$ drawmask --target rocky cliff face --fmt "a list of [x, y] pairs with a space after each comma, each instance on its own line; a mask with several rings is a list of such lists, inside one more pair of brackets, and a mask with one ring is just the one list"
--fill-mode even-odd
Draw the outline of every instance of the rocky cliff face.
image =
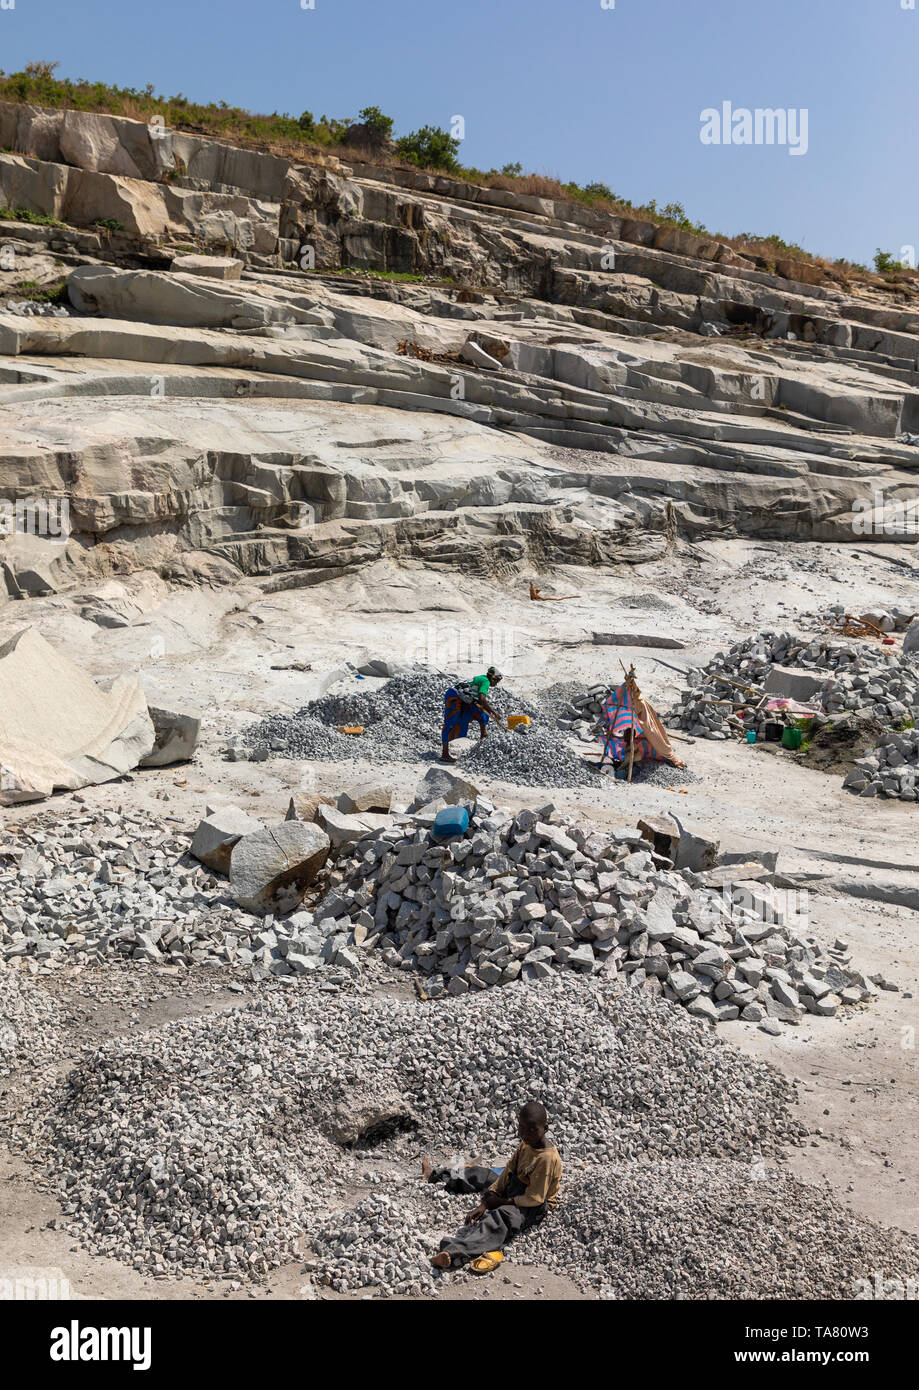
[[[593, 565], [646, 560], [683, 541], [715, 535], [801, 540], [858, 538], [853, 515], [881, 492], [886, 507], [911, 494], [919, 453], [907, 439], [919, 426], [919, 313], [877, 293], [846, 293], [810, 267], [784, 262], [771, 274], [715, 239], [419, 171], [336, 161], [306, 164], [124, 119], [0, 103], [0, 326], [0, 500], [68, 499], [69, 536], [7, 535], [3, 557], [7, 593], [16, 596], [63, 588], [87, 575], [141, 567], [169, 574], [288, 574], [308, 583], [387, 555], [493, 572], [530, 562]], [[404, 281], [357, 270], [422, 277]]]

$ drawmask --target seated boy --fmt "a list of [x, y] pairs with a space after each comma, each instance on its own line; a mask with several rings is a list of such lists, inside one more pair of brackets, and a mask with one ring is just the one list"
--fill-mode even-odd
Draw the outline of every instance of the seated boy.
[[495, 1180], [493, 1170], [482, 1167], [466, 1167], [461, 1177], [451, 1175], [450, 1170], [434, 1170], [426, 1159], [423, 1164], [423, 1177], [428, 1181], [444, 1181], [449, 1192], [482, 1192], [482, 1201], [466, 1216], [466, 1223], [454, 1237], [444, 1239], [432, 1261], [436, 1268], [449, 1269], [472, 1259], [472, 1269], [477, 1273], [488, 1273], [502, 1261], [501, 1247], [516, 1235], [541, 1221], [557, 1204], [562, 1168], [558, 1149], [548, 1132], [548, 1116], [543, 1104], [528, 1101], [518, 1113], [518, 1137], [522, 1140], [504, 1169]]

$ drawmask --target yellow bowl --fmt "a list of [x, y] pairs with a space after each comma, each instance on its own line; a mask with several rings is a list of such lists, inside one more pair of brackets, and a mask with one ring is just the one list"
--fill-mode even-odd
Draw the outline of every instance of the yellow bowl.
[[530, 717], [525, 715], [509, 715], [507, 718], [507, 725], [510, 730], [520, 725], [529, 726], [531, 722]]

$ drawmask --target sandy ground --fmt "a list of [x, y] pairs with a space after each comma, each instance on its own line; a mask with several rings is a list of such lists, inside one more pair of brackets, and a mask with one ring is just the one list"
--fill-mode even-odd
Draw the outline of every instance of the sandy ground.
[[[266, 595], [256, 583], [237, 590], [146, 592], [147, 611], [132, 627], [110, 630], [76, 617], [72, 602], [59, 599], [30, 603], [29, 618], [97, 675], [141, 668], [148, 696], [204, 710], [204, 743], [193, 765], [144, 773], [81, 793], [85, 806], [148, 808], [194, 826], [209, 799], [232, 799], [266, 820], [282, 814], [296, 788], [337, 793], [361, 770], [381, 775], [407, 800], [422, 769], [387, 763], [385, 748], [370, 747], [364, 765], [226, 762], [219, 751], [235, 731], [270, 710], [293, 710], [317, 694], [334, 671], [374, 656], [464, 670], [494, 661], [507, 673], [506, 686], [527, 695], [563, 679], [587, 684], [616, 677], [619, 660], [635, 661], [642, 689], [664, 709], [682, 682], [662, 661], [685, 669], [757, 629], [795, 627], [795, 618], [837, 601], [851, 608], [916, 601], [915, 570], [900, 548], [784, 547], [725, 540], [637, 569], [534, 577], [545, 593], [582, 595], [568, 604], [531, 603], [525, 579], [508, 584], [387, 564], [319, 587]], [[723, 1025], [721, 1036], [797, 1079], [801, 1116], [813, 1134], [806, 1146], [789, 1152], [788, 1165], [806, 1181], [828, 1181], [842, 1202], [880, 1222], [919, 1232], [919, 1081], [916, 1058], [919, 914], [881, 898], [919, 885], [916, 806], [855, 798], [842, 790], [840, 779], [744, 744], [701, 741], [679, 747], [696, 778], [681, 788], [611, 783], [596, 793], [493, 786], [484, 789], [504, 805], [556, 805], [602, 824], [633, 827], [640, 814], [665, 810], [721, 839], [723, 849], [780, 849], [779, 868], [793, 884], [802, 873], [842, 871], [858, 884], [856, 897], [831, 884], [809, 885], [807, 929], [823, 943], [846, 937], [855, 964], [898, 984], [873, 1005], [840, 1018], [808, 1020], [775, 1038], [740, 1023]], [[55, 1226], [56, 1203], [35, 1187], [17, 1159], [0, 1151], [0, 1269], [23, 1264], [62, 1268], [77, 1297], [178, 1298], [299, 1298], [306, 1279], [298, 1263], [277, 1271], [264, 1288], [236, 1293], [188, 1280], [149, 1280], [120, 1265], [88, 1255]], [[82, 1039], [162, 1024], [181, 1011], [237, 1006], [242, 997], [208, 982], [159, 980], [146, 971], [121, 1003], [81, 998], [82, 1022], [62, 1044], [61, 1065]], [[579, 1298], [577, 1288], [555, 1275], [511, 1263], [491, 1280], [457, 1282], [442, 1296], [460, 1298]], [[653, 632], [680, 639], [686, 649], [603, 648], [590, 644], [591, 631]], [[21, 627], [22, 617], [0, 609], [0, 638]], [[48, 808], [4, 810], [3, 821], [16, 824]], [[296, 662], [312, 666], [309, 672], [271, 669]], [[72, 799], [60, 796], [52, 803], [64, 815]]]

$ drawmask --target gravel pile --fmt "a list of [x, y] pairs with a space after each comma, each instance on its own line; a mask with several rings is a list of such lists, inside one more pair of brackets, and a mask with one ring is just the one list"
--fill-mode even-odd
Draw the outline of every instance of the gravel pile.
[[[342, 1293], [369, 1288], [383, 1289], [411, 1297], [437, 1293], [441, 1281], [433, 1272], [430, 1262], [439, 1240], [429, 1212], [422, 1209], [417, 1192], [398, 1198], [379, 1193], [363, 1199], [351, 1209], [332, 1213], [311, 1230], [310, 1245], [317, 1258], [309, 1263], [317, 1276], [317, 1281]], [[452, 1220], [452, 1213], [443, 1212], [447, 1221]]]
[[[44, 1113], [36, 1106], [30, 1134], [19, 1135], [30, 1158], [52, 1164], [65, 1222], [93, 1253], [110, 1256], [151, 1274], [191, 1272], [259, 1276], [295, 1254], [296, 1230], [289, 1211], [296, 1203], [301, 1221], [306, 1195], [291, 1193], [290, 1142], [280, 1143], [274, 1128], [284, 1122], [283, 1094], [293, 1101], [295, 1090], [282, 1077], [265, 1071], [218, 1018], [144, 1034], [138, 1041], [116, 1041], [73, 1069], [62, 1086], [50, 1085], [42, 1097], [50, 1108]], [[286, 1064], [293, 1069], [297, 1059], [293, 1042]]]
[[492, 722], [486, 739], [478, 742], [463, 760], [463, 770], [470, 776], [523, 785], [549, 788], [572, 787], [601, 787], [609, 784], [580, 757], [569, 749], [566, 741], [554, 729], [535, 726], [517, 728], [507, 733]]
[[900, 732], [891, 731], [871, 753], [856, 760], [852, 770], [847, 776], [843, 785], [862, 796], [879, 796], [915, 802], [919, 797], [919, 729], [914, 727]]
[[63, 1025], [61, 1014], [55, 1002], [17, 969], [3, 966], [0, 962], [0, 1077], [15, 1076], [23, 1065], [32, 1065], [52, 1057], [56, 1050], [55, 1039]]
[[[699, 1161], [629, 1164], [579, 1175], [564, 1193], [562, 1209], [516, 1248], [514, 1257], [571, 1274], [581, 1262], [580, 1280], [612, 1299], [673, 1300], [789, 1299], [850, 1300], [859, 1297], [862, 1281], [877, 1273], [915, 1280], [919, 1274], [919, 1238], [861, 1219], [836, 1200], [827, 1188], [810, 1186], [765, 1165], [708, 1159]], [[583, 1268], [585, 1250], [589, 1252], [589, 1271]]]
[[370, 949], [378, 950], [388, 965], [421, 973], [426, 996], [460, 995], [494, 986], [543, 979], [558, 971], [625, 976], [631, 988], [681, 1005], [712, 1024], [741, 1018], [776, 1034], [808, 1013], [826, 1016], [877, 996], [873, 982], [849, 968], [844, 946], [830, 954], [785, 921], [785, 901], [767, 884], [746, 882], [738, 868], [738, 886], [706, 887], [704, 877], [666, 867], [639, 833], [599, 832], [564, 819], [550, 806], [513, 813], [481, 799], [471, 805], [472, 823], [465, 836], [444, 843], [433, 841], [425, 824], [399, 824], [367, 834], [336, 864], [336, 883], [313, 911], [327, 957], [348, 967]]
[[[417, 1173], [420, 1153], [487, 1155], [500, 1162], [514, 1148], [514, 1110], [531, 1095], [547, 1103], [566, 1164], [601, 1164], [640, 1159], [773, 1156], [802, 1135], [789, 1109], [794, 1091], [774, 1068], [740, 1055], [682, 1013], [612, 982], [555, 977], [538, 985], [430, 1004], [380, 995], [341, 995], [333, 1011], [315, 982], [295, 991], [278, 988], [230, 1014], [211, 1013], [107, 1044], [90, 1054], [63, 1080], [50, 1073], [32, 1078], [28, 1107], [11, 1127], [18, 1147], [59, 1194], [68, 1227], [88, 1248], [152, 1274], [185, 1273], [256, 1279], [291, 1257], [300, 1237], [319, 1248], [320, 1270], [348, 1279], [341, 1262], [365, 1258], [387, 1293], [406, 1292], [420, 1281], [419, 1260], [448, 1209], [438, 1200], [406, 1241], [379, 1229], [387, 1210], [371, 1202], [354, 1217], [341, 1209], [366, 1196], [368, 1154], [399, 1163], [404, 1175]], [[429, 1203], [430, 1187], [400, 1187], [399, 1200]], [[589, 1265], [591, 1252], [579, 1249], [575, 1266]], [[390, 1197], [384, 1179], [370, 1197]], [[393, 1123], [394, 1105], [403, 1111], [404, 1125]]]
[[228, 893], [228, 883], [187, 854], [191, 837], [176, 821], [145, 812], [132, 815], [107, 811], [61, 816], [52, 812], [0, 837], [0, 961], [22, 959], [34, 965], [65, 964], [86, 968], [107, 957], [186, 967], [237, 968], [256, 980], [292, 972], [284, 962], [304, 920], [294, 915], [280, 923], [242, 911]]
[[[241, 738], [250, 758], [258, 760], [271, 755], [307, 760], [346, 762], [366, 760], [370, 740], [373, 755], [385, 761], [416, 761], [440, 749], [444, 691], [459, 679], [456, 675], [435, 673], [396, 676], [375, 689], [325, 695], [290, 716], [273, 715], [246, 731]], [[511, 712], [530, 716], [532, 723], [507, 734], [491, 719], [486, 740], [480, 742], [476, 726], [469, 731], [475, 747], [463, 760], [481, 776], [522, 785], [553, 787], [582, 786], [601, 787], [601, 780], [569, 747], [550, 712], [501, 686], [489, 692], [489, 701], [505, 716]], [[365, 735], [356, 737], [337, 732], [340, 725], [364, 727]], [[242, 750], [232, 749], [232, 756], [240, 756]]]
[[732, 713], [727, 705], [715, 706], [703, 701], [743, 701], [744, 692], [718, 680], [715, 673], [760, 688], [774, 666], [789, 666], [814, 672], [819, 681], [806, 703], [816, 704], [823, 714], [835, 719], [849, 712], [861, 717], [870, 717], [889, 727], [919, 716], [919, 653], [903, 652], [829, 634], [806, 637], [768, 630], [737, 643], [726, 652], [718, 652], [705, 669], [694, 668], [688, 672], [689, 687], [681, 693], [679, 704], [664, 717], [670, 727], [687, 730], [692, 736], [723, 740], [755, 728], [762, 737], [767, 722], [790, 723], [795, 719], [780, 712], [752, 709], [757, 700], [752, 695], [743, 715]]
[[[689, 767], [679, 768], [667, 762], [648, 761], [635, 764], [633, 768], [632, 785], [644, 784], [674, 788], [681, 788], [701, 780]], [[627, 763], [613, 772], [611, 763], [605, 763], [602, 776], [606, 784], [612, 777], [616, 781], [627, 781], [628, 775]]]
[[[360, 759], [368, 755], [362, 739], [338, 733], [338, 726], [363, 726], [366, 738], [372, 738], [375, 754], [387, 761], [411, 760], [440, 746], [445, 690], [460, 678], [455, 675], [434, 672], [427, 674], [398, 675], [369, 690], [356, 682], [353, 691], [324, 695], [290, 716], [272, 715], [242, 735], [246, 746], [253, 751], [268, 747], [270, 751], [292, 757], [321, 760]], [[489, 694], [490, 701], [504, 713], [513, 710], [536, 716], [536, 708], [500, 687]]]

